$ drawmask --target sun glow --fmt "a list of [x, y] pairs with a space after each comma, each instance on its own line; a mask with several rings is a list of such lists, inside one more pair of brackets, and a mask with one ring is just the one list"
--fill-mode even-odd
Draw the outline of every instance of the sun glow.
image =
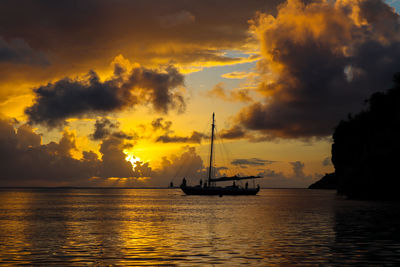
[[126, 161], [131, 162], [133, 169], [135, 169], [137, 165], [136, 163], [138, 162], [142, 162], [142, 160], [138, 157], [133, 155], [132, 153], [128, 152], [123, 152], [128, 155], [126, 157], [125, 159]]

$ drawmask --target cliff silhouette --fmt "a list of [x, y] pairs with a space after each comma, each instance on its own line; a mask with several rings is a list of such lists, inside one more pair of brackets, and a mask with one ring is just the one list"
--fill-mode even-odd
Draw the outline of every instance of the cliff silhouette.
[[343, 194], [349, 198], [362, 199], [374, 199], [378, 200], [393, 199], [400, 199], [399, 189], [400, 183], [400, 178], [398, 166], [400, 157], [400, 72], [394, 76], [394, 83], [393, 88], [384, 93], [380, 92], [375, 93], [366, 101], [367, 105], [367, 109], [353, 116], [349, 115], [347, 120], [340, 121], [333, 134], [332, 155], [332, 162], [335, 168], [335, 174], [337, 181], [337, 189], [339, 194]]
[[325, 174], [321, 179], [316, 182], [312, 184], [307, 188], [311, 189], [338, 189], [338, 180], [336, 174], [337, 173], [328, 173], [330, 174]]

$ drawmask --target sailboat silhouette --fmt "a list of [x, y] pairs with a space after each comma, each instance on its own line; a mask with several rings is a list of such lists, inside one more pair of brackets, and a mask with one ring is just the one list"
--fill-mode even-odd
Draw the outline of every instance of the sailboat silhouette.
[[[213, 165], [212, 167], [213, 155], [214, 138], [215, 120], [215, 115], [214, 112], [212, 116], [211, 135], [211, 149], [209, 166], [208, 173], [208, 179], [206, 183], [195, 186], [188, 186], [185, 178], [184, 177], [181, 186], [182, 191], [187, 195], [256, 195], [260, 189], [258, 185], [254, 188], [249, 188], [247, 182], [245, 187], [243, 187], [236, 185], [236, 181], [241, 180], [254, 179], [263, 177], [259, 176], [244, 176], [246, 177], [237, 176], [213, 178], [212, 173]], [[226, 181], [233, 181], [233, 185], [224, 187], [218, 186], [215, 184], [218, 182], [224, 182]]]

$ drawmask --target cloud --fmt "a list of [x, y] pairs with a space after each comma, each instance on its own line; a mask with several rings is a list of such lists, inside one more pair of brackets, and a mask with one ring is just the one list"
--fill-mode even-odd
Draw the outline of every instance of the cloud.
[[294, 162], [289, 162], [292, 167], [292, 173], [286, 175], [282, 172], [278, 172], [274, 170], [269, 169], [263, 170], [265, 171], [259, 173], [258, 175], [262, 176], [264, 179], [259, 180], [261, 186], [271, 188], [306, 188], [316, 179], [320, 178], [321, 174], [310, 175], [306, 175], [304, 172], [305, 163], [298, 161]]
[[0, 118], [0, 186], [151, 186], [165, 186], [175, 177], [176, 181], [180, 181], [184, 175], [190, 180], [198, 181], [198, 179], [206, 177], [206, 169], [201, 158], [193, 147], [185, 147], [182, 153], [163, 158], [160, 167], [155, 169], [151, 167], [149, 162], [137, 161], [133, 164], [126, 160], [127, 155], [123, 152], [127, 147], [132, 148], [124, 139], [109, 134], [103, 137], [99, 150], [101, 157], [93, 151], [82, 151], [82, 158], [74, 158], [72, 151], [77, 150], [75, 134], [65, 129], [59, 142], [51, 142], [47, 144], [42, 144], [41, 136], [33, 131], [31, 127], [25, 124], [15, 128], [13, 121], [5, 118]]
[[136, 176], [133, 171], [133, 167], [131, 162], [125, 160], [126, 158], [126, 154], [122, 152], [125, 147], [123, 141], [119, 138], [112, 136], [102, 141], [100, 149], [100, 153], [102, 154], [100, 170], [100, 175], [98, 176], [105, 177], [121, 177], [123, 178]]
[[[186, 146], [180, 154], [163, 157], [160, 166], [152, 169], [149, 162], [137, 161], [133, 164], [126, 160], [126, 155], [123, 151], [128, 145], [123, 139], [110, 135], [101, 141], [99, 151], [101, 156], [92, 151], [83, 151], [81, 159], [74, 157], [72, 152], [77, 149], [75, 134], [65, 129], [61, 138], [58, 142], [51, 142], [47, 144], [42, 144], [41, 136], [33, 131], [29, 125], [22, 125], [16, 128], [11, 120], [1, 118], [0, 123], [0, 186], [166, 186], [171, 181], [178, 185], [184, 176], [192, 184], [197, 184], [199, 180], [207, 177], [207, 169], [204, 165], [202, 158], [197, 154], [195, 148]], [[304, 173], [304, 162], [291, 162], [294, 173], [286, 176], [282, 173], [267, 169], [260, 174], [265, 177], [261, 182], [261, 186], [278, 187], [307, 187], [316, 177]], [[271, 161], [254, 158], [252, 159], [240, 159], [236, 161], [246, 165], [261, 166], [273, 163]], [[216, 171], [227, 170], [225, 166]]]
[[46, 145], [41, 145], [41, 137], [33, 132], [33, 131], [28, 125], [20, 126], [16, 132], [13, 125], [8, 120], [2, 119], [0, 121], [0, 181], [3, 186], [12, 185], [23, 185], [30, 186], [33, 179], [39, 184], [43, 185], [45, 184], [50, 185], [58, 181], [71, 182], [75, 179], [84, 177], [96, 170], [88, 165], [82, 164], [83, 162], [75, 159], [71, 157], [71, 150], [75, 149], [75, 140], [73, 134], [65, 131], [59, 143], [52, 142]]
[[11, 39], [8, 43], [4, 38], [0, 36], [0, 63], [4, 63], [25, 64], [34, 65], [45, 66], [49, 65], [49, 61], [45, 53], [36, 51], [31, 48], [23, 39]]
[[199, 179], [204, 179], [207, 174], [206, 169], [200, 156], [196, 152], [196, 148], [187, 146], [184, 150], [180, 155], [173, 155], [168, 158], [163, 156], [161, 166], [155, 170], [152, 179], [149, 183], [165, 185], [166, 186], [171, 181], [178, 185], [181, 181], [184, 176], [187, 180], [192, 183], [198, 183]]
[[217, 97], [226, 101], [233, 102], [252, 102], [252, 99], [249, 94], [249, 91], [245, 89], [238, 89], [232, 90], [228, 92], [227, 91], [224, 87], [224, 82], [219, 82], [221, 83], [216, 84], [213, 88], [207, 92], [207, 96], [210, 97]]
[[297, 177], [305, 177], [304, 171], [303, 171], [305, 164], [299, 161], [294, 161], [296, 162], [290, 162], [290, 163], [292, 166], [294, 174]]
[[165, 121], [164, 118], [160, 117], [155, 119], [150, 123], [154, 132], [161, 132], [163, 133], [161, 135], [158, 133], [158, 135], [155, 139], [155, 142], [166, 143], [195, 143], [200, 144], [203, 139], [205, 138], [209, 138], [208, 136], [204, 134], [197, 131], [193, 131], [189, 136], [182, 136], [174, 134], [174, 130], [171, 129], [172, 123], [171, 121]]
[[199, 132], [195, 131], [194, 130], [190, 136], [185, 136], [169, 135], [168, 133], [157, 137], [155, 141], [157, 142], [168, 143], [196, 143], [200, 144], [203, 138], [208, 138], [207, 136]]
[[[216, 2], [211, 5], [205, 2], [194, 0], [183, 1], [179, 0], [171, 0], [167, 5], [162, 1], [149, 1], [143, 0], [131, 1], [119, 0], [112, 2], [105, 0], [89, 0], [78, 4], [74, 1], [60, 0], [55, 3], [50, 3], [45, 0], [40, 0], [33, 2], [29, 0], [22, 0], [18, 2], [11, 0], [2, 0], [0, 4], [0, 31], [6, 40], [17, 36], [36, 49], [51, 54], [56, 62], [52, 62], [52, 68], [39, 74], [53, 80], [63, 74], [68, 75], [85, 72], [90, 66], [103, 67], [108, 64], [109, 59], [121, 54], [146, 66], [167, 63], [171, 60], [180, 65], [198, 63], [214, 65], [237, 62], [240, 58], [234, 58], [224, 55], [224, 51], [232, 49], [244, 49], [248, 41], [248, 20], [258, 9], [274, 12], [275, 8], [283, 0], [275, 0], [266, 2], [262, 0], [251, 0], [244, 2], [240, 0], [223, 0]], [[24, 72], [24, 76], [30, 76], [33, 80], [39, 73], [33, 70]]]
[[160, 25], [163, 27], [167, 28], [174, 27], [185, 24], [190, 24], [195, 22], [195, 16], [191, 13], [190, 12], [185, 10], [182, 10], [176, 13], [167, 15], [160, 17]]
[[33, 105], [25, 109], [25, 113], [28, 117], [30, 123], [41, 124], [51, 127], [59, 126], [65, 124], [65, 119], [86, 116], [90, 116], [115, 112], [141, 104], [142, 105], [151, 104], [156, 111], [166, 113], [172, 108], [178, 109], [178, 111], [183, 111], [185, 107], [184, 99], [177, 87], [183, 86], [184, 78], [174, 67], [169, 66], [162, 71], [153, 70], [142, 67], [135, 67], [128, 73], [118, 65], [115, 65], [114, 75], [106, 81], [102, 82], [94, 71], [90, 71], [87, 76], [81, 79], [74, 79], [66, 78], [34, 89], [35, 97]]
[[111, 177], [130, 178], [135, 181], [142, 176], [144, 165], [134, 169], [131, 163], [125, 160], [126, 156], [123, 152], [126, 145], [122, 139], [114, 136], [110, 136], [101, 142], [100, 147], [101, 158], [99, 159], [96, 153], [89, 151], [83, 151], [82, 158], [78, 159], [72, 156], [72, 151], [77, 150], [75, 133], [64, 130], [62, 137], [58, 142], [51, 142], [47, 144], [42, 144], [41, 136], [35, 133], [29, 125], [22, 125], [15, 129], [13, 123], [9, 120], [4, 118], [0, 120], [0, 186], [69, 186], [73, 185], [82, 186], [93, 186], [98, 185], [90, 179], [96, 178], [103, 181]]
[[222, 74], [221, 77], [228, 79], [242, 79], [246, 78], [251, 74], [247, 72], [234, 71], [234, 72]]
[[109, 119], [105, 118], [101, 118], [103, 119], [96, 119], [94, 132], [91, 134], [91, 138], [94, 140], [100, 140], [110, 135], [113, 130], [111, 129], [119, 127], [116, 125], [118, 124], [112, 123]]
[[152, 126], [155, 131], [160, 129], [166, 132], [169, 132], [171, 127], [172, 123], [171, 121], [163, 121], [165, 120], [161, 117], [159, 117], [152, 121], [151, 124]]
[[218, 167], [214, 168], [218, 171], [223, 170], [229, 170], [229, 168], [224, 166], [220, 166], [222, 167]]
[[[186, 146], [180, 153], [171, 155], [167, 157], [163, 157], [159, 166], [155, 168], [150, 167], [148, 162], [145, 163], [140, 161], [136, 161], [135, 164], [134, 172], [141, 182], [140, 186], [159, 186], [166, 187], [172, 181], [175, 185], [179, 185], [184, 177], [188, 180], [190, 184], [197, 184], [200, 179], [204, 179], [208, 175], [207, 168], [204, 166], [203, 161], [196, 151], [195, 147]], [[124, 186], [137, 186], [137, 179], [115, 178], [111, 180], [115, 182], [111, 185]], [[107, 182], [109, 182], [110, 178]]]
[[[148, 161], [147, 163], [141, 162], [135, 162], [135, 175], [139, 177], [142, 182], [141, 186], [160, 186], [164, 187], [168, 186], [171, 181], [176, 185], [179, 185], [184, 177], [188, 180], [190, 184], [197, 184], [199, 180], [207, 177], [207, 171], [200, 156], [197, 153], [195, 147], [185, 146], [180, 154], [173, 154], [167, 157], [163, 157], [159, 166], [155, 168], [150, 167]], [[133, 179], [116, 178], [111, 180], [116, 182], [112, 185], [137, 186], [137, 180]]]
[[256, 158], [253, 158], [249, 159], [235, 159], [230, 163], [234, 165], [249, 166], [262, 166], [269, 165], [276, 162], [276, 161], [267, 160]]
[[131, 135], [117, 129], [119, 128], [119, 122], [113, 122], [106, 118], [102, 118], [100, 119], [96, 119], [96, 121], [94, 127], [94, 132], [90, 135], [91, 139], [96, 140], [101, 140], [107, 138], [105, 137], [113, 136], [117, 138], [131, 140], [135, 138], [135, 135]]
[[323, 166], [327, 166], [332, 165], [331, 159], [330, 155], [329, 157], [327, 157], [323, 160], [322, 164]]
[[219, 134], [220, 137], [224, 139], [238, 139], [246, 137], [246, 134], [242, 127], [236, 125], [229, 129], [223, 129]]
[[340, 1], [331, 2], [319, 1], [306, 3], [296, 0], [290, 0], [279, 7], [278, 14], [274, 16], [260, 13], [252, 22], [251, 30], [260, 41], [262, 58], [258, 64], [260, 79], [258, 92], [264, 96], [264, 100], [253, 103], [240, 111], [236, 118], [237, 123], [246, 129], [255, 131], [265, 138], [258, 138], [264, 140], [276, 138], [300, 138], [323, 137], [331, 134], [336, 123], [349, 113], [360, 109], [364, 99], [374, 91], [389, 88], [392, 74], [400, 69], [400, 61], [395, 59], [400, 58], [400, 16], [382, 0]]
[[[46, 0], [22, 0], [17, 2], [13, 0], [2, 0], [0, 4], [0, 35], [9, 43], [14, 37], [23, 40], [35, 51], [44, 52], [51, 61], [51, 68], [44, 68], [38, 65], [18, 64], [0, 64], [0, 104], [13, 102], [17, 105], [0, 106], [3, 112], [7, 112], [8, 106], [13, 106], [14, 116], [20, 116], [24, 106], [31, 104], [32, 89], [51, 81], [56, 81], [62, 78], [81, 76], [93, 67], [102, 78], [109, 66], [109, 61], [119, 55], [149, 68], [172, 63], [183, 73], [198, 71], [207, 67], [231, 65], [257, 61], [253, 55], [242, 53], [249, 50], [253, 52], [257, 49], [254, 38], [249, 38], [248, 21], [258, 9], [274, 13], [277, 5], [284, 0], [273, 0], [266, 2], [262, 0], [221, 0], [212, 4], [195, 0], [171, 0], [167, 5], [159, 0], [154, 1], [140, 0], [133, 1], [117, 0], [113, 2], [105, 0], [89, 0], [78, 4], [74, 1], [62, 0], [52, 3]], [[178, 23], [172, 27], [164, 27], [160, 21], [161, 17], [174, 19], [176, 15]], [[226, 52], [231, 50], [240, 51], [236, 56]], [[191, 23], [190, 14], [196, 19]]]

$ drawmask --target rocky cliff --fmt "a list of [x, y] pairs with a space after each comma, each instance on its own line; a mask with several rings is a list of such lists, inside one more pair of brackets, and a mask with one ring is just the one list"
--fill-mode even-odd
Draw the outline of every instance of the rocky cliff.
[[318, 181], [312, 184], [307, 188], [312, 189], [332, 189], [336, 190], [338, 187], [338, 181], [337, 177], [335, 173], [329, 173], [324, 176]]

